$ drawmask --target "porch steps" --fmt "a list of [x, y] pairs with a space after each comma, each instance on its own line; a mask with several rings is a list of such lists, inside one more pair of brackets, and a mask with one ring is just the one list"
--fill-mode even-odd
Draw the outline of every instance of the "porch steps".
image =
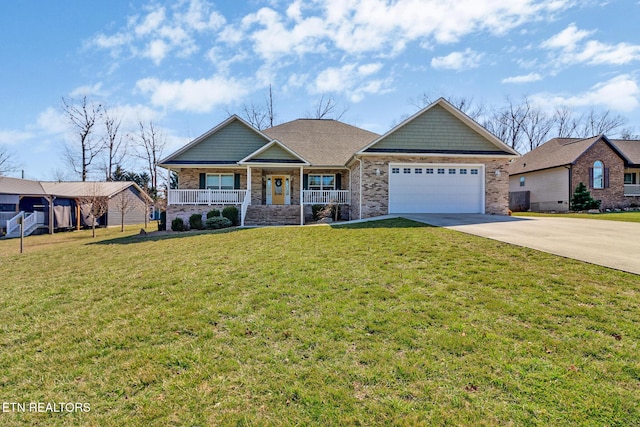
[[300, 225], [300, 205], [248, 205], [245, 220], [245, 225], [250, 226], [281, 225]]

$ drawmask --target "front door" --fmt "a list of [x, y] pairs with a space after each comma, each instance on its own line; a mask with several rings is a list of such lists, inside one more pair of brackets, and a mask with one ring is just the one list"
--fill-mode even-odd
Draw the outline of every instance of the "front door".
[[286, 187], [285, 176], [275, 175], [272, 177], [271, 196], [272, 204], [277, 205], [285, 205], [285, 193]]

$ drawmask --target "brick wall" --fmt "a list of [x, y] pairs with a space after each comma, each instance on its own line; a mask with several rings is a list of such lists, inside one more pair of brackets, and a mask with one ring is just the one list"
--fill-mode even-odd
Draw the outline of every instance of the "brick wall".
[[[624, 193], [624, 161], [603, 140], [599, 140], [591, 147], [583, 153], [572, 167], [571, 174], [571, 195], [577, 186], [581, 182], [587, 186], [593, 198], [597, 200], [601, 200], [601, 209], [628, 207], [631, 198], [625, 198]], [[609, 168], [609, 187], [602, 189], [589, 188], [591, 184], [589, 181], [589, 170], [597, 160], [602, 161], [605, 168]]]
[[[506, 169], [509, 159], [493, 159], [469, 157], [462, 158], [454, 157], [432, 157], [426, 158], [417, 156], [413, 157], [397, 156], [382, 157], [378, 156], [362, 157], [363, 174], [362, 197], [362, 217], [365, 218], [388, 214], [388, 183], [389, 163], [452, 163], [459, 164], [464, 163], [485, 165], [485, 214], [491, 214], [506, 215], [508, 211], [508, 203], [509, 181]], [[500, 176], [495, 174], [496, 169], [500, 171]], [[352, 206], [358, 201], [352, 199]], [[354, 175], [358, 172], [357, 167]]]

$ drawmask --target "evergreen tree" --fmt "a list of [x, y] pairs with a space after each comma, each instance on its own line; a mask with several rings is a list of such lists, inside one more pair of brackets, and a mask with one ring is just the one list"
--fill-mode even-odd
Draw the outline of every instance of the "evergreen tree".
[[601, 202], [600, 200], [594, 200], [584, 183], [580, 182], [576, 188], [574, 192], [573, 196], [571, 200], [571, 210], [575, 211], [579, 211], [593, 209], [599, 209]]

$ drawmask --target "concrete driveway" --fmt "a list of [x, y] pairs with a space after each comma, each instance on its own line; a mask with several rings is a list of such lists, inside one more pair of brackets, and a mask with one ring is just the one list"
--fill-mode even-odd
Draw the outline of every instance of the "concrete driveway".
[[403, 214], [398, 216], [429, 224], [534, 249], [570, 258], [621, 270], [640, 275], [640, 223], [570, 218], [544, 217], [513, 217], [470, 214]]

